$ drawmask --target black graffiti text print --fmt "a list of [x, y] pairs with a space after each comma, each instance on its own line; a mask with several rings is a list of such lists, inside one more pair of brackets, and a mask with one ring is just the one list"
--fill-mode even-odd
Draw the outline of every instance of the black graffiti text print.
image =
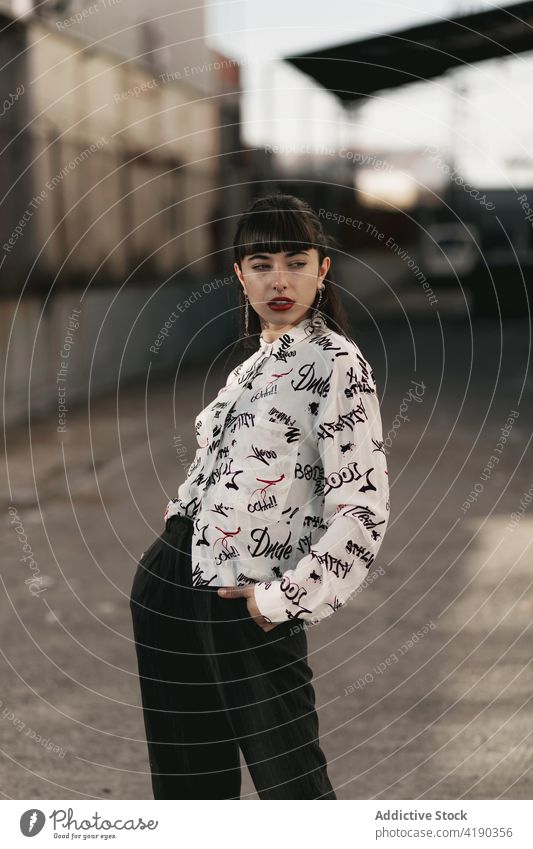
[[341, 414], [334, 421], [322, 423], [317, 429], [317, 436], [318, 440], [333, 439], [336, 432], [342, 433], [346, 428], [353, 432], [357, 423], [361, 423], [367, 421], [367, 415], [362, 400], [359, 400], [357, 406], [352, 409], [349, 413]]
[[214, 575], [208, 579], [203, 579], [203, 572], [199, 565], [200, 564], [196, 564], [192, 572], [192, 577], [191, 581], [193, 586], [206, 586], [212, 584], [210, 583], [216, 579], [216, 575]]
[[214, 410], [213, 418], [219, 418], [223, 410], [227, 407], [229, 402], [227, 401], [225, 402], [217, 402], [217, 403], [213, 405], [213, 412]]
[[324, 528], [328, 527], [323, 523], [322, 517], [318, 515], [305, 515], [303, 522], [303, 526], [306, 527], [312, 526], [314, 528]]
[[250, 585], [257, 584], [258, 580], [248, 576], [241, 572], [237, 577], [237, 585], [247, 584]]
[[344, 484], [363, 479], [367, 482], [359, 488], [359, 492], [376, 491], [376, 488], [370, 479], [370, 473], [374, 470], [373, 467], [363, 472], [359, 472], [357, 461], [352, 461], [337, 471], [331, 473], [325, 478], [324, 487], [324, 494], [328, 495], [332, 490], [340, 487]]
[[296, 351], [278, 350], [280, 351], [274, 352], [274, 358], [278, 361], [286, 363], [288, 358], [296, 356]]
[[202, 462], [202, 460], [201, 456], [198, 456], [191, 464], [188, 469], [186, 474], [187, 478], [191, 477]]
[[312, 537], [311, 532], [299, 538], [297, 546], [297, 550], [303, 554], [309, 553], [311, 549]]
[[331, 353], [335, 352], [335, 357], [344, 356], [349, 356], [348, 351], [343, 351], [340, 344], [336, 344], [329, 333], [328, 335], [319, 336], [313, 340], [313, 344], [314, 344], [326, 351]]
[[[285, 333], [279, 337], [280, 352], [283, 351], [287, 351], [290, 347], [294, 341], [294, 339], [289, 333]], [[296, 354], [296, 351], [290, 353]]]
[[[257, 481], [263, 485], [252, 491], [251, 498], [257, 495], [256, 500], [248, 505], [248, 512], [255, 512], [261, 509], [266, 509], [277, 505], [275, 489], [276, 485], [280, 483], [286, 478], [283, 473], [280, 477], [273, 479], [255, 477]], [[275, 488], [271, 494], [269, 491], [273, 486]], [[267, 492], [269, 496], [269, 500], [267, 502]]]
[[294, 427], [296, 423], [296, 420], [285, 412], [281, 411], [275, 407], [271, 407], [268, 413], [269, 418], [271, 422], [281, 422], [287, 426]]
[[366, 564], [367, 568], [374, 562], [374, 555], [366, 548], [356, 541], [348, 540], [345, 546], [346, 551], [351, 554], [355, 554], [358, 558]]
[[254, 458], [258, 460], [265, 465], [268, 466], [270, 465], [269, 460], [277, 458], [277, 454], [275, 450], [271, 449], [259, 448], [252, 444], [251, 446], [253, 453], [246, 456], [246, 459], [250, 458]]
[[196, 497], [192, 497], [188, 502], [182, 503], [186, 515], [194, 520], [200, 509], [201, 505], [201, 500]]
[[[233, 469], [234, 463], [232, 457], [228, 460], [223, 462], [213, 470], [213, 471], [205, 481], [204, 489], [226, 478], [230, 480], [225, 480], [224, 484], [226, 488], [231, 489], [238, 490], [239, 488], [236, 482], [236, 476], [243, 474], [243, 469]], [[203, 481], [199, 480], [199, 484]]]
[[284, 542], [278, 541], [272, 541], [267, 526], [253, 529], [250, 534], [251, 539], [255, 542], [255, 546], [248, 546], [248, 550], [252, 557], [260, 557], [280, 560], [289, 558], [292, 552], [293, 546], [288, 542], [291, 538], [291, 532], [290, 530]]
[[292, 582], [285, 574], [280, 581], [280, 590], [291, 603], [292, 604], [300, 608], [300, 612], [311, 612], [305, 608], [302, 603], [302, 599], [307, 595], [307, 591], [304, 587], [300, 587], [296, 582]]
[[327, 378], [317, 376], [315, 369], [315, 365], [313, 362], [304, 365], [297, 371], [300, 376], [299, 380], [291, 379], [291, 386], [297, 391], [306, 391], [317, 394], [321, 397], [326, 397], [330, 390], [332, 372], [331, 370]]
[[229, 414], [225, 424], [232, 433], [236, 430], [244, 427], [247, 428], [253, 428], [255, 421], [255, 414], [251, 412], [246, 412], [233, 416]]
[[215, 525], [215, 529], [220, 532], [222, 536], [214, 540], [212, 548], [215, 562], [219, 565], [223, 562], [227, 560], [239, 557], [239, 550], [232, 544], [231, 540], [241, 532], [241, 527], [234, 531], [228, 531]]
[[265, 359], [264, 357], [259, 364], [257, 362], [250, 365], [247, 369], [240, 372], [238, 376], [238, 385], [246, 384], [254, 378], [260, 376], [262, 373], [260, 369]]
[[371, 517], [375, 517], [375, 513], [368, 506], [357, 505], [350, 507], [343, 511], [342, 515], [347, 516], [356, 516], [366, 529], [374, 529], [380, 525], [384, 524], [385, 520], [383, 519], [377, 522], [373, 521]]
[[357, 353], [357, 359], [359, 361], [361, 372], [359, 377], [354, 367], [350, 367], [347, 373], [348, 380], [350, 384], [349, 388], [344, 389], [346, 397], [352, 397], [360, 393], [375, 393], [374, 387], [371, 383], [371, 376], [368, 371], [366, 361]]
[[324, 482], [323, 467], [320, 465], [314, 465], [308, 464], [302, 465], [299, 461], [295, 465], [295, 471], [294, 473], [295, 479], [303, 479], [315, 482], [314, 490], [314, 494], [322, 494], [324, 486]]
[[214, 427], [212, 432], [213, 436], [212, 440], [207, 448], [207, 453], [212, 454], [215, 449], [219, 446], [220, 442], [220, 437], [222, 430], [220, 424], [216, 424]]
[[267, 511], [277, 506], [277, 501], [275, 495], [271, 494], [267, 499], [264, 495], [262, 497], [258, 498], [254, 501], [248, 503], [247, 509], [249, 513], [258, 513], [262, 512]]
[[220, 566], [224, 562], [231, 559], [237, 559], [240, 555], [239, 550], [235, 546], [231, 545], [227, 545], [220, 550], [219, 553], [214, 556], [214, 561], [216, 565]]
[[253, 395], [252, 395], [250, 399], [252, 402], [265, 397], [269, 397], [270, 395], [277, 394], [277, 385], [275, 382], [274, 384], [269, 386], [269, 387], [259, 391]]
[[374, 383], [372, 369], [369, 373], [367, 362], [363, 359], [359, 353], [356, 354], [361, 370], [361, 380], [366, 383]]
[[286, 518], [288, 513], [288, 519], [290, 520], [299, 512], [300, 508], [297, 506], [295, 507], [290, 507], [286, 508], [282, 511], [282, 515], [286, 516]]
[[203, 545], [210, 545], [206, 537], [206, 532], [209, 526], [208, 523], [201, 525], [198, 519], [195, 519], [195, 534], [198, 538], [196, 540], [196, 546]]
[[288, 444], [299, 441], [300, 436], [300, 429], [296, 427], [289, 427], [286, 432], [285, 435]]
[[352, 568], [355, 561], [348, 562], [330, 554], [329, 552], [325, 552], [322, 556], [313, 551], [312, 553], [314, 558], [330, 572], [337, 577], [343, 579], [345, 578]]
[[229, 510], [234, 509], [229, 507], [221, 503], [217, 504], [215, 503], [211, 509], [210, 507], [210, 512], [220, 515], [226, 518], [229, 514]]

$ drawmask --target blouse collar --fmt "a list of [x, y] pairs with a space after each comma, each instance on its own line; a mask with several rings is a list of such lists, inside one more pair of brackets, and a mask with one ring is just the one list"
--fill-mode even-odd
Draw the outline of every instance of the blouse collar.
[[314, 331], [311, 318], [308, 317], [303, 319], [287, 331], [272, 342], [267, 342], [263, 337], [262, 332], [259, 337], [260, 349], [265, 350], [278, 345], [282, 337], [288, 342], [289, 346], [306, 338], [312, 335]]

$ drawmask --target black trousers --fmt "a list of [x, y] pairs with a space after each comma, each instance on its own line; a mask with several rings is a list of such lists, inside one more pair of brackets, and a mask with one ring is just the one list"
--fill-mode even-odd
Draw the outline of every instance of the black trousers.
[[307, 639], [304, 626], [296, 621], [282, 623], [265, 633], [249, 615], [245, 598], [225, 599], [219, 597], [214, 586], [193, 587], [191, 571], [192, 521], [184, 517], [171, 517], [165, 530], [141, 558], [133, 582], [130, 601], [154, 799], [239, 799], [241, 786], [240, 748], [260, 799], [337, 799], [327, 774], [327, 763], [319, 744], [319, 732], [311, 670], [307, 662]]

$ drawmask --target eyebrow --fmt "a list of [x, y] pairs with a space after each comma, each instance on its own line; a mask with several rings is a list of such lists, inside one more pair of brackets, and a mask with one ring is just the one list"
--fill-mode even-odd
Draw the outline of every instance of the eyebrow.
[[[303, 249], [301, 250], [297, 250], [284, 252], [285, 256], [289, 257], [300, 254], [308, 254], [308, 249]], [[272, 254], [254, 254], [247, 257], [249, 261], [256, 259], [269, 259]]]

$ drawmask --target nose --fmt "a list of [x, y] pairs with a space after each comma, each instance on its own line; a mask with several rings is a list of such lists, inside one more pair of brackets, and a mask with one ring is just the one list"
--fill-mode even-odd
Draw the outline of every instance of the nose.
[[283, 268], [278, 266], [278, 267], [274, 269], [274, 277], [273, 284], [275, 289], [280, 292], [284, 290], [287, 285], [284, 278], [285, 276], [285, 272]]

